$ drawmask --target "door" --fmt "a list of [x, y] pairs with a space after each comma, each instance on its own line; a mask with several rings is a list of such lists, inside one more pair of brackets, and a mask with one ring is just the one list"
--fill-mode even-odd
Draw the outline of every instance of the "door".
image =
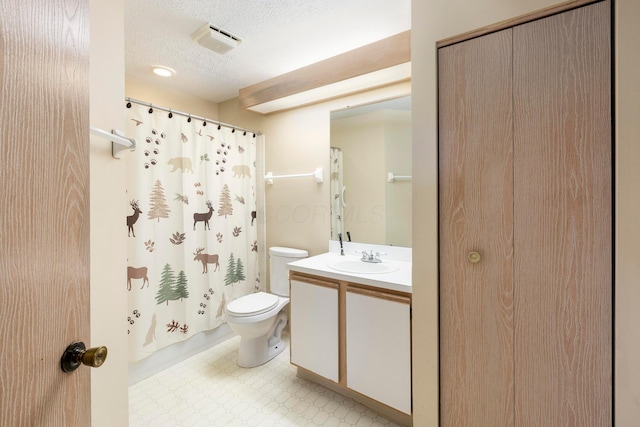
[[609, 2], [600, 2], [439, 49], [440, 132], [439, 149], [440, 210], [441, 414], [442, 426], [597, 426], [612, 425], [612, 217], [610, 29]]
[[[511, 81], [512, 57], [510, 29], [439, 50], [439, 90], [440, 144], [439, 153], [440, 197], [440, 268], [441, 338], [440, 342], [441, 386], [441, 417], [443, 426], [507, 426], [513, 424], [513, 304], [512, 261], [513, 185]], [[468, 256], [477, 250], [482, 262], [473, 263]]]
[[518, 425], [538, 426], [535, 420], [545, 420], [547, 425], [608, 426], [612, 421], [612, 211], [610, 8], [609, 2], [601, 2], [514, 28], [514, 170], [514, 270], [516, 289], [514, 301], [515, 321], [515, 403]]
[[395, 295], [379, 291], [349, 286], [346, 292], [346, 384], [349, 389], [410, 415], [412, 411], [411, 390], [411, 340], [410, 295]]
[[290, 355], [291, 363], [337, 383], [339, 382], [339, 283], [297, 276], [290, 280], [291, 319], [290, 324], [291, 336]]
[[0, 81], [3, 87], [0, 102], [0, 274], [0, 346], [2, 353], [0, 360], [0, 426], [90, 426], [90, 373], [87, 367], [68, 374], [60, 370], [60, 358], [67, 345], [78, 340], [89, 343], [89, 174], [88, 0], [53, 2], [10, 0], [0, 4]]

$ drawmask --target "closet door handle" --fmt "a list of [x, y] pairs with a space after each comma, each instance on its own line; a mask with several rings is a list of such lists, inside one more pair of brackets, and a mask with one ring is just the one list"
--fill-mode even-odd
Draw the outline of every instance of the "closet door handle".
[[467, 257], [468, 259], [471, 263], [476, 263], [480, 262], [481, 258], [480, 254], [478, 252], [472, 251], [471, 253], [470, 251]]

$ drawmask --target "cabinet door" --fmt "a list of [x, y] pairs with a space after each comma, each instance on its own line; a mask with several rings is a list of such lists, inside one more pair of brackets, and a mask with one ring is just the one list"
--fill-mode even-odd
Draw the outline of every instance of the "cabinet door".
[[290, 295], [291, 315], [290, 327], [291, 331], [291, 363], [308, 370], [337, 383], [339, 379], [338, 298], [338, 284], [311, 279], [305, 280], [293, 279], [291, 283]]
[[346, 325], [347, 359], [346, 363], [347, 387], [353, 390], [407, 414], [411, 414], [411, 352], [410, 329], [410, 304], [408, 299], [388, 299], [383, 295], [371, 296], [379, 293], [367, 294], [357, 290], [348, 290], [346, 298]]

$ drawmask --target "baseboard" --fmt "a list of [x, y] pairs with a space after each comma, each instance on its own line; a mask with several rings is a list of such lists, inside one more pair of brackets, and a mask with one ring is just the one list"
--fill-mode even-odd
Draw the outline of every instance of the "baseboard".
[[318, 384], [341, 395], [348, 397], [378, 413], [382, 416], [394, 422], [403, 426], [410, 427], [414, 426], [412, 416], [404, 413], [381, 403], [375, 400], [354, 391], [340, 385], [301, 367], [297, 367], [297, 376], [301, 378]]
[[226, 322], [216, 329], [207, 331], [200, 332], [189, 339], [161, 349], [144, 359], [140, 361], [129, 364], [129, 385], [135, 384], [145, 379], [193, 356], [211, 348], [237, 335], [230, 328]]

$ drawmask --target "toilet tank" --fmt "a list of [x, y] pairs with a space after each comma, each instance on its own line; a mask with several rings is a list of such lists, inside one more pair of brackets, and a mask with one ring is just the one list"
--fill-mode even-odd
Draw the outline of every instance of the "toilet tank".
[[308, 252], [304, 250], [284, 247], [272, 247], [269, 249], [270, 283], [270, 287], [271, 293], [281, 296], [289, 296], [289, 292], [288, 271], [286, 267], [287, 263], [295, 261], [308, 256]]

